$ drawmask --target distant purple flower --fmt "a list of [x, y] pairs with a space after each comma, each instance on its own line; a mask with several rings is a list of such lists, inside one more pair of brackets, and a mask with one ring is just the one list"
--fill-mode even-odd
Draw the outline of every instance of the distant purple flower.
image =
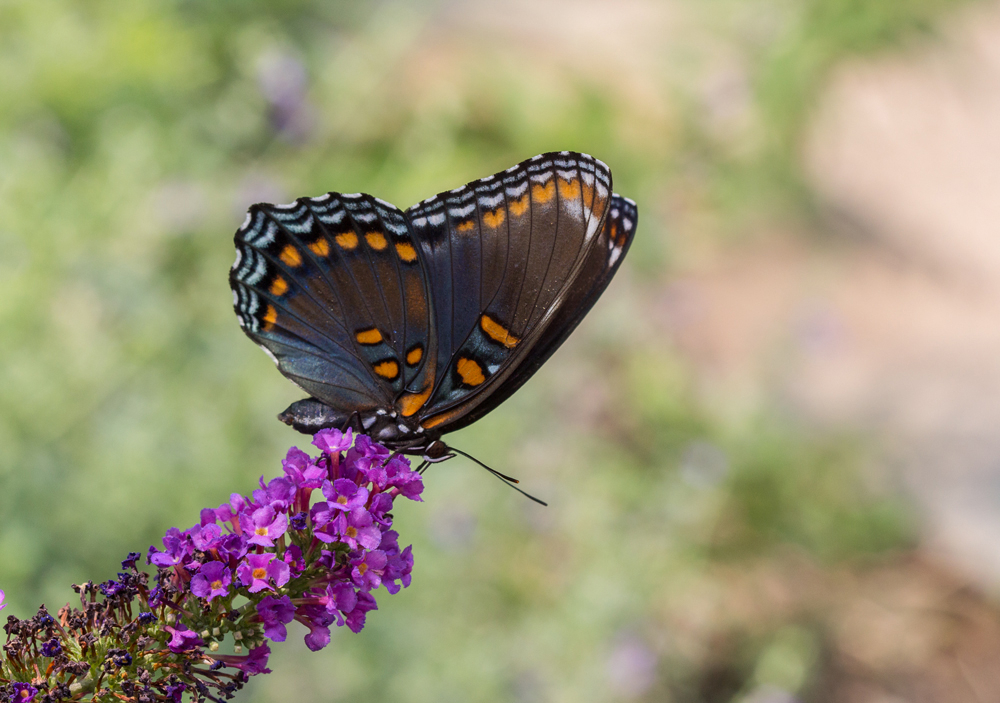
[[378, 546], [382, 538], [379, 528], [373, 525], [373, 519], [370, 513], [363, 508], [359, 508], [348, 513], [339, 515], [332, 523], [334, 531], [338, 536], [340, 541], [346, 544], [352, 549], [356, 549], [359, 545], [367, 549], [373, 549]]
[[28, 683], [16, 682], [11, 685], [13, 693], [11, 700], [17, 703], [29, 703], [34, 700], [38, 693], [38, 689]]
[[337, 454], [351, 447], [352, 441], [352, 431], [349, 427], [346, 432], [342, 433], [339, 429], [330, 428], [321, 430], [315, 434], [312, 443], [323, 452], [330, 455]]
[[200, 525], [203, 527], [207, 525], [215, 523], [217, 519], [216, 511], [209, 508], [203, 508], [200, 512]]
[[176, 628], [169, 625], [164, 626], [164, 630], [171, 634], [171, 638], [168, 644], [168, 648], [175, 653], [187, 651], [204, 646], [203, 640], [193, 631], [180, 623]]
[[322, 487], [322, 492], [329, 502], [331, 508], [335, 510], [350, 511], [363, 506], [367, 503], [369, 492], [367, 488], [359, 486], [349, 479], [338, 479], [333, 482], [325, 481]]
[[290, 573], [288, 565], [283, 561], [274, 559], [274, 553], [265, 553], [263, 554], [251, 554], [237, 567], [237, 574], [243, 584], [248, 587], [249, 593], [256, 593], [265, 589], [273, 590], [268, 581], [272, 579], [277, 587], [283, 587], [290, 579]]
[[217, 561], [212, 561], [203, 565], [197, 574], [192, 578], [190, 586], [192, 593], [201, 598], [205, 598], [210, 602], [215, 597], [228, 595], [229, 589], [232, 579], [229, 567], [221, 562]]
[[385, 553], [377, 550], [365, 553], [361, 556], [350, 561], [353, 568], [351, 574], [355, 584], [365, 590], [370, 590], [378, 587], [381, 583], [381, 577], [388, 561]]
[[287, 516], [283, 513], [278, 513], [268, 504], [248, 514], [243, 512], [240, 519], [242, 528], [248, 535], [248, 543], [268, 547], [274, 547], [274, 540], [286, 533], [287, 529]]
[[264, 597], [257, 606], [257, 612], [265, 628], [264, 635], [273, 641], [284, 641], [287, 637], [287, 629], [284, 625], [294, 620], [295, 609], [288, 595], [278, 598], [268, 596]]

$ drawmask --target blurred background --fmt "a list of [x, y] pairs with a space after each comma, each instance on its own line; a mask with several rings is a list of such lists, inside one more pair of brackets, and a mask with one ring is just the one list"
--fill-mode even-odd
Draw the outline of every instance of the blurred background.
[[72, 598], [69, 583], [112, 578], [127, 551], [147, 549], [169, 526], [189, 527], [205, 507], [277, 473], [288, 445], [307, 442], [273, 417], [300, 394], [238, 329], [227, 283], [234, 232], [249, 204], [339, 190], [371, 192], [402, 207], [548, 150], [585, 150], [611, 165], [616, 189], [640, 204], [639, 235], [617, 278], [575, 334], [525, 388], [480, 423], [449, 438], [550, 503], [541, 509], [460, 458], [429, 469], [424, 503], [402, 506], [395, 524], [417, 557], [412, 587], [381, 602], [362, 634], [337, 631], [328, 650], [310, 654], [295, 627], [243, 701], [753, 701], [1000, 701], [1000, 193], [1000, 3], [982, 0], [547, 0], [478, 1], [182, 0], [6, 0], [0, 6], [0, 577], [13, 613], [27, 618], [41, 602], [54, 610]]

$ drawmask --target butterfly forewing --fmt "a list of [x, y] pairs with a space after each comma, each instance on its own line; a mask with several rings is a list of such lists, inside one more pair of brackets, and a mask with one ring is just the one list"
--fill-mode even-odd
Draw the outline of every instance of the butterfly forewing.
[[403, 214], [394, 207], [368, 196], [344, 196], [333, 193], [314, 199], [303, 198], [289, 206], [256, 205], [251, 210], [247, 224], [236, 233], [238, 259], [231, 272], [237, 313], [246, 332], [276, 358], [280, 371], [327, 405], [361, 411], [387, 407], [426, 369], [426, 364], [414, 363], [414, 349], [428, 346], [429, 310], [424, 275]]

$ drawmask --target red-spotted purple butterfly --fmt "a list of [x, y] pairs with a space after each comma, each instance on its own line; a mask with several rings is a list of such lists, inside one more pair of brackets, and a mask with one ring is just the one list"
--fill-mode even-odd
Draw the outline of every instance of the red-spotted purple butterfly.
[[502, 172], [436, 195], [404, 211], [371, 195], [330, 193], [284, 205], [254, 204], [235, 236], [237, 257], [230, 274], [235, 310], [244, 332], [273, 358], [281, 372], [312, 396], [293, 404], [278, 417], [301, 432], [313, 433], [325, 427], [352, 428], [397, 451], [441, 459], [448, 451], [440, 436], [470, 424], [498, 406], [528, 380], [570, 334], [605, 289], [629, 248], [638, 222], [635, 202], [613, 193], [611, 173], [605, 164], [585, 154], [564, 151], [538, 155]]

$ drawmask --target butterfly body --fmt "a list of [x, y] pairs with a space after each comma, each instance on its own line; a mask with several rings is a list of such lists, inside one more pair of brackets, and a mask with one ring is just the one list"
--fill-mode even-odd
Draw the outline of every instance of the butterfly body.
[[312, 396], [293, 404], [278, 417], [299, 431], [311, 433], [326, 427], [354, 427], [396, 451], [425, 454], [442, 435], [468, 425], [492, 410], [522, 385], [569, 335], [610, 281], [633, 237], [638, 216], [634, 202], [612, 193], [611, 173], [603, 163], [581, 153], [560, 152], [539, 155], [497, 174], [424, 200], [404, 212], [372, 195], [331, 193], [282, 206], [255, 204], [235, 236], [237, 259], [229, 273], [236, 313], [245, 332], [275, 360], [281, 372]]

